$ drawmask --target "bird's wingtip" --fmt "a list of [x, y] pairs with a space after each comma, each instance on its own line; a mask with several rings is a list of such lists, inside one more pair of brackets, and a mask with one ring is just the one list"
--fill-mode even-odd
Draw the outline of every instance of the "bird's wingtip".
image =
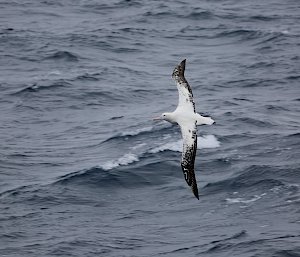
[[199, 196], [198, 192], [194, 192], [194, 196], [199, 200]]
[[193, 186], [192, 185], [192, 190], [195, 197], [199, 200], [199, 196], [197, 184]]
[[179, 65], [183, 71], [185, 70], [186, 60], [185, 58], [184, 61], [183, 59]]
[[176, 66], [172, 74], [173, 79], [174, 78], [179, 77], [183, 77], [184, 75], [186, 60], [185, 58], [184, 60], [182, 60], [180, 64]]

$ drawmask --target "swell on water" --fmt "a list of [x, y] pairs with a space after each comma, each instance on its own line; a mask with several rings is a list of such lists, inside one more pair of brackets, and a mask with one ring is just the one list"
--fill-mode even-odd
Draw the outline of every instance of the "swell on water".
[[[115, 168], [119, 166], [125, 166], [135, 162], [138, 162], [140, 158], [150, 154], [153, 154], [165, 151], [182, 152], [183, 144], [182, 139], [177, 141], [164, 143], [152, 148], [146, 151], [140, 151], [139, 154], [135, 153], [127, 153], [115, 160], [110, 160], [98, 166], [105, 170], [109, 170]], [[201, 137], [198, 137], [198, 149], [212, 148], [216, 148], [220, 146], [220, 143], [214, 135], [205, 135]], [[148, 132], [148, 128], [145, 130], [141, 130], [130, 133], [130, 134], [126, 133], [125, 136], [132, 135], [139, 135], [137, 134]], [[137, 145], [136, 148], [140, 148], [142, 147], [147, 149], [145, 143], [141, 144], [142, 145]], [[136, 147], [132, 147], [133, 149]]]

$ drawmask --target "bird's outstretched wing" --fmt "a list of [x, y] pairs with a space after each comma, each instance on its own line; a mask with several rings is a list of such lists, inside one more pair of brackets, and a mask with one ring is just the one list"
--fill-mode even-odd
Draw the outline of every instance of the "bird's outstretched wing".
[[197, 147], [197, 131], [196, 122], [192, 122], [182, 124], [178, 124], [180, 125], [183, 141], [183, 149], [181, 162], [181, 166], [183, 171], [184, 177], [187, 183], [191, 188], [196, 198], [199, 200], [198, 190], [197, 185], [194, 169], [194, 164], [196, 155]]
[[185, 67], [186, 59], [184, 59], [180, 64], [176, 66], [171, 77], [175, 80], [179, 94], [179, 100], [177, 109], [178, 108], [183, 108], [187, 111], [191, 111], [195, 112], [195, 105], [193, 99], [193, 94], [191, 88], [188, 83], [184, 76]]

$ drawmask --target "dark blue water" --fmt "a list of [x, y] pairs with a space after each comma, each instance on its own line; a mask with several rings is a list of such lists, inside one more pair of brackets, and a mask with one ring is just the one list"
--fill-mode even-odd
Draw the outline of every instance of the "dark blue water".
[[[261, 256], [265, 257], [300, 256], [300, 42], [300, 6], [298, 0], [236, 1], [154, 1], [38, 0], [1, 0], [0, 6], [0, 256], [122, 256], [126, 257], [155, 256]], [[153, 123], [152, 117], [166, 111], [173, 111], [177, 104], [177, 89], [171, 78], [173, 67], [187, 57], [186, 77], [193, 89], [197, 111], [216, 120], [216, 125], [198, 127], [199, 141], [196, 168], [200, 197], [198, 202], [186, 184], [180, 167], [181, 145], [179, 128], [166, 123]]]

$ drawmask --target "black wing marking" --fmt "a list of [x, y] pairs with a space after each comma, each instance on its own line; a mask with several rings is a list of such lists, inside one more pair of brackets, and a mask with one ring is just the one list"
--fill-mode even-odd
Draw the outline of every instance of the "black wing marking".
[[184, 73], [185, 69], [186, 59], [184, 59], [180, 64], [176, 66], [171, 77], [175, 80], [177, 87], [179, 95], [179, 100], [178, 107], [181, 107], [189, 109], [195, 112], [195, 105], [193, 99], [193, 95], [192, 90], [190, 86], [185, 78]]
[[196, 123], [192, 124], [189, 125], [191, 126], [180, 126], [181, 128], [183, 140], [183, 148], [181, 164], [182, 169], [184, 176], [185, 179], [187, 183], [191, 188], [196, 198], [199, 200], [199, 197], [197, 183], [195, 175], [194, 166], [197, 148], [197, 132]]

